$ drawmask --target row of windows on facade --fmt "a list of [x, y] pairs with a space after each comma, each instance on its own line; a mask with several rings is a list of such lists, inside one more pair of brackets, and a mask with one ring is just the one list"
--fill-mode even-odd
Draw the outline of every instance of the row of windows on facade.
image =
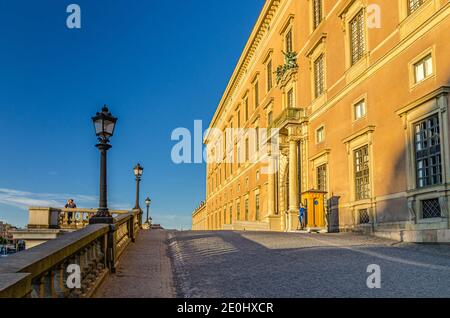
[[[365, 23], [363, 10], [362, 10], [350, 21], [351, 47], [351, 52], [352, 64], [357, 63], [364, 55], [366, 51], [365, 42], [364, 29]], [[313, 73], [314, 71], [314, 90], [315, 98], [322, 96], [325, 91], [325, 55], [321, 54], [314, 62]], [[429, 54], [413, 65], [414, 80], [415, 84], [422, 82], [433, 74], [433, 68], [432, 55]], [[272, 59], [266, 63], [267, 79], [267, 86], [268, 92], [273, 88], [273, 68]], [[354, 114], [354, 119], [359, 119], [365, 116], [365, 107], [364, 103], [359, 103], [355, 105]], [[285, 37], [285, 49], [289, 52], [293, 52], [293, 41], [292, 30], [289, 30]], [[292, 87], [286, 94], [287, 108], [295, 108], [295, 101], [294, 90]], [[259, 81], [255, 80], [253, 84], [254, 101], [255, 109], [259, 106]], [[314, 17], [314, 21], [320, 22], [322, 18], [322, 7], [320, 0], [314, 5], [314, 12], [319, 12]], [[243, 100], [245, 121], [247, 123], [250, 117], [249, 104], [249, 100], [247, 96]], [[417, 0], [410, 0], [410, 11], [413, 12], [423, 4], [423, 1]], [[241, 126], [241, 111], [238, 107], [237, 114], [237, 124], [239, 129]], [[273, 113], [269, 112], [267, 118], [267, 123], [270, 127], [273, 122]], [[233, 123], [230, 123], [230, 128], [233, 128]]]
[[[417, 84], [423, 81], [433, 75], [433, 64], [432, 55], [428, 54], [417, 62], [413, 64], [414, 78], [414, 83]], [[364, 98], [353, 105], [353, 120], [358, 120], [363, 118], [367, 115], [366, 102]], [[325, 128], [322, 126], [316, 130], [316, 143], [320, 143], [324, 141], [325, 135]]]
[[[442, 168], [441, 147], [439, 119], [437, 114], [434, 115], [415, 124], [415, 154], [416, 176], [416, 184], [417, 188], [421, 188], [438, 185], [442, 184], [443, 180], [442, 175]], [[354, 151], [354, 163], [355, 197], [357, 201], [367, 199], [371, 197], [370, 182], [369, 147], [366, 145]], [[326, 175], [326, 167], [322, 166], [317, 168], [317, 183], [320, 190], [326, 191]]]
[[[415, 137], [415, 155], [416, 177], [416, 184], [417, 188], [421, 188], [443, 184], [442, 171], [441, 144], [439, 117], [435, 114], [419, 122], [414, 125]], [[355, 199], [359, 201], [371, 198], [370, 159], [368, 144], [354, 150], [353, 156], [354, 158], [354, 171]], [[438, 199], [422, 200], [422, 218], [434, 218], [441, 217], [441, 211]], [[317, 188], [321, 191], [327, 191], [327, 164], [323, 164], [316, 168]], [[358, 211], [359, 213], [359, 223], [363, 224], [371, 222], [368, 209], [362, 209]], [[255, 221], [258, 221], [260, 216], [260, 198], [259, 193], [255, 195]], [[244, 221], [249, 221], [249, 201], [247, 197], [245, 200]], [[236, 220], [241, 220], [241, 216], [240, 199], [236, 204]], [[233, 207], [231, 206], [229, 212], [229, 222], [233, 222]], [[224, 208], [224, 221], [226, 224], [226, 208]]]
[[248, 197], [244, 200], [244, 212], [242, 216], [241, 211], [241, 202], [240, 198], [236, 204], [236, 213], [233, 218], [233, 206], [230, 206], [228, 212], [228, 219], [227, 216], [227, 209], [225, 206], [223, 209], [223, 220], [221, 212], [216, 212], [211, 214], [209, 218], [210, 225], [214, 225], [215, 227], [219, 227], [224, 224], [230, 224], [234, 221], [259, 221], [260, 219], [260, 195], [255, 193], [255, 201], [254, 205], [255, 210], [254, 219], [250, 220], [250, 206]]
[[[363, 57], [366, 50], [365, 46], [364, 31], [364, 13], [361, 9], [350, 22], [352, 64], [356, 63]], [[316, 98], [322, 96], [325, 90], [325, 57], [322, 53], [314, 62], [314, 89]], [[416, 84], [422, 82], [433, 74], [433, 68], [432, 55], [430, 54], [417, 62], [413, 65], [414, 81]], [[323, 8], [321, 0], [315, 0], [313, 6], [314, 26], [317, 27], [323, 19]], [[354, 120], [358, 120], [366, 116], [366, 104], [364, 99], [353, 105], [353, 116]], [[267, 87], [269, 91], [273, 86], [273, 68], [272, 61], [269, 60], [266, 65], [267, 75]], [[293, 41], [292, 28], [285, 34], [285, 48], [287, 52], [293, 52]], [[423, 0], [408, 0], [409, 13], [413, 13], [416, 10], [423, 4]], [[294, 91], [292, 87], [287, 93], [287, 108], [295, 108]], [[257, 79], [253, 84], [255, 110], [259, 104], [259, 82]], [[316, 131], [316, 143], [320, 143], [324, 141], [325, 135], [325, 127], [319, 127]], [[245, 121], [249, 121], [249, 102], [248, 97], [244, 97], [244, 107]], [[248, 138], [245, 141], [245, 160], [247, 163], [249, 156], [249, 151]], [[273, 120], [273, 114], [269, 111], [267, 119], [269, 128], [272, 124]], [[239, 108], [237, 114], [238, 127], [241, 127], [241, 114]], [[242, 160], [240, 159], [241, 152], [238, 148], [238, 167]], [[216, 177], [216, 187], [220, 183]], [[256, 147], [259, 148], [259, 141], [256, 141]], [[233, 123], [230, 123], [230, 128], [233, 129]], [[230, 165], [232, 175], [233, 165]], [[227, 174], [225, 166], [225, 175]], [[256, 137], [259, 138], [259, 133]]]
[[[365, 22], [364, 11], [361, 9], [349, 23], [350, 39], [351, 65], [355, 64], [363, 58], [366, 52], [365, 33]], [[325, 70], [325, 58], [322, 53], [314, 62], [314, 90], [315, 98], [322, 96], [325, 90], [325, 78], [324, 74]], [[415, 77], [416, 84], [432, 74], [432, 69], [431, 56], [427, 56], [424, 60], [414, 65]], [[314, 27], [317, 28], [321, 21], [323, 16], [322, 11], [322, 0], [314, 0], [313, 15]], [[414, 12], [425, 2], [422, 0], [407, 0], [408, 2], [409, 14]]]
[[[440, 127], [438, 114], [435, 114], [415, 124], [414, 123], [415, 138], [415, 154], [416, 188], [422, 188], [439, 185], [443, 183], [441, 148]], [[369, 147], [366, 145], [354, 151], [354, 167], [355, 199], [358, 201], [371, 198], [370, 165]], [[442, 216], [438, 199], [432, 199], [422, 201], [422, 208], [423, 218], [433, 218]], [[327, 191], [326, 186], [326, 178], [327, 168], [325, 164], [317, 168], [317, 182], [319, 190]], [[367, 211], [361, 209], [360, 214], [360, 219], [367, 220], [366, 215]]]

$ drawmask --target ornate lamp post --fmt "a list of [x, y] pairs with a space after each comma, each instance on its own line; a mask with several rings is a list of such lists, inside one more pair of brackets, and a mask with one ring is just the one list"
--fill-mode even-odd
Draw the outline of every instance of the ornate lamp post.
[[144, 168], [138, 163], [134, 168], [133, 170], [136, 177], [136, 199], [135, 208], [133, 209], [142, 211], [140, 207], [139, 199], [140, 189], [140, 183]]
[[90, 224], [106, 223], [111, 225], [114, 221], [113, 218], [109, 212], [107, 204], [107, 151], [112, 147], [109, 143], [109, 139], [113, 136], [117, 119], [118, 118], [112, 116], [106, 104], [102, 109], [102, 111], [97, 113], [92, 119], [94, 124], [96, 134], [99, 142], [96, 146], [100, 151], [101, 156], [100, 179], [100, 195], [99, 208], [97, 213], [94, 217], [90, 219]]
[[145, 202], [147, 209], [146, 224], [150, 225], [150, 222], [151, 218], [149, 218], [149, 209], [151, 202], [151, 200], [148, 196], [146, 200], [145, 201]]

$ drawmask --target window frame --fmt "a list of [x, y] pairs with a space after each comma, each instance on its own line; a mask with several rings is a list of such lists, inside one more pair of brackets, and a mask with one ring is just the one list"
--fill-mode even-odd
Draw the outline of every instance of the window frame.
[[[358, 10], [348, 21], [348, 30], [349, 42], [350, 48], [349, 46], [350, 58], [350, 66], [354, 66], [359, 62], [364, 59], [364, 58], [367, 53], [366, 20], [365, 15], [366, 17], [365, 8], [363, 7]], [[356, 39], [354, 36], [353, 27], [356, 26]], [[361, 19], [361, 21], [357, 21], [357, 23], [353, 25], [353, 21]], [[354, 43], [354, 39], [359, 41], [362, 43]], [[355, 52], [355, 47], [357, 48], [356, 53]]]
[[[416, 189], [423, 189], [442, 185], [444, 181], [444, 168], [442, 148], [441, 131], [442, 127], [440, 121], [438, 113], [434, 113], [413, 123], [414, 157], [415, 179]], [[438, 145], [432, 145], [437, 149], [436, 153], [425, 156], [418, 157], [418, 152], [431, 152], [431, 146], [418, 150], [418, 142], [424, 143], [431, 140], [429, 134], [431, 128], [437, 129], [437, 133], [433, 136], [438, 138]], [[426, 127], [425, 140], [422, 139], [419, 141], [416, 136], [424, 130], [417, 132], [417, 127], [421, 125], [425, 123]], [[429, 164], [424, 167], [419, 168], [419, 161], [429, 161], [435, 157], [439, 158], [437, 164]], [[436, 126], [429, 127], [428, 123], [430, 119], [435, 119], [437, 124]], [[433, 167], [437, 167], [438, 165], [439, 174], [433, 174]], [[421, 177], [420, 171], [424, 170], [429, 173], [424, 177]], [[433, 176], [436, 176], [440, 179], [439, 182], [433, 182]], [[424, 179], [428, 179], [428, 181], [423, 184], [419, 182]]]
[[[324, 19], [324, 15], [323, 0], [312, 0], [311, 3], [311, 15], [312, 27], [312, 31], [315, 31], [320, 25]], [[317, 14], [317, 9], [319, 9], [318, 14], [319, 12], [319, 17], [317, 17], [316, 12]], [[318, 6], [319, 8], [316, 7]]]
[[[315, 140], [317, 145], [320, 144], [324, 143], [325, 139], [325, 125], [320, 125], [315, 131]], [[319, 140], [319, 133], [321, 133], [321, 140]]]
[[[371, 191], [372, 186], [371, 181], [371, 168], [370, 166], [371, 162], [369, 145], [365, 144], [353, 150], [353, 163], [354, 167], [353, 172], [354, 185], [355, 193], [355, 201], [361, 201], [366, 200], [371, 198]], [[362, 154], [358, 157], [357, 154]], [[364, 181], [367, 177], [367, 182]], [[357, 159], [360, 158], [360, 161]]]
[[326, 54], [322, 53], [314, 60], [313, 64], [314, 72], [314, 98], [316, 99], [324, 95], [325, 91], [325, 55]]

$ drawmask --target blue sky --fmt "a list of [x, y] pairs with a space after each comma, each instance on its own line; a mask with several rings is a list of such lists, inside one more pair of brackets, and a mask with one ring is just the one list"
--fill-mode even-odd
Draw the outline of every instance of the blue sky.
[[[142, 185], [141, 200], [148, 194], [153, 200], [151, 212], [155, 221], [169, 228], [190, 228], [192, 211], [205, 194], [205, 166], [200, 164], [176, 165], [171, 162], [171, 132], [178, 127], [193, 129], [195, 119], [203, 120], [206, 129], [263, 4], [264, 0], [177, 0], [173, 1], [137, 0], [51, 0], [29, 1], [0, 1], [0, 219], [23, 227], [27, 222], [27, 209], [28, 205], [47, 206], [62, 206], [68, 197], [74, 197], [79, 207], [97, 207], [99, 156], [90, 117], [106, 103], [119, 120], [109, 156], [109, 200], [111, 208], [132, 208], [134, 201], [135, 183], [131, 168], [139, 161], [145, 168]], [[66, 7], [73, 2], [81, 6], [81, 31], [66, 28]]]

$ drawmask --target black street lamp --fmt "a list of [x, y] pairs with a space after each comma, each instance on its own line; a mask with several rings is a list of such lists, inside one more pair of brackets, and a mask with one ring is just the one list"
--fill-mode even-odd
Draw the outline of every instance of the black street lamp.
[[151, 202], [151, 200], [148, 196], [147, 199], [146, 198], [145, 203], [147, 208], [147, 212], [146, 223], [149, 224], [150, 224], [151, 217], [149, 220], [149, 209]]
[[100, 151], [101, 156], [100, 179], [100, 195], [99, 208], [97, 213], [94, 217], [90, 219], [90, 224], [106, 223], [111, 225], [114, 221], [113, 218], [109, 212], [107, 202], [107, 151], [112, 147], [109, 143], [109, 139], [113, 136], [117, 119], [118, 118], [112, 116], [106, 104], [102, 109], [102, 111], [97, 113], [92, 119], [94, 124], [96, 134], [99, 142], [96, 146]]
[[135, 210], [139, 210], [142, 211], [140, 207], [139, 199], [140, 189], [140, 183], [144, 168], [139, 163], [134, 167], [133, 171], [136, 178], [136, 197]]

